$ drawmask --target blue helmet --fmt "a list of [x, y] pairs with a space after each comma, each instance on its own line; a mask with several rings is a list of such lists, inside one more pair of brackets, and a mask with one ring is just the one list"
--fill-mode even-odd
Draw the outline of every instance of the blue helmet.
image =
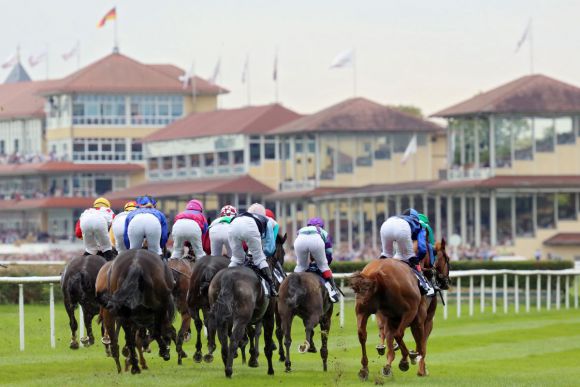
[[152, 197], [148, 195], [143, 195], [145, 196], [138, 196], [137, 201], [138, 207], [144, 208], [142, 207], [149, 208], [155, 208], [157, 203], [155, 199]]
[[403, 212], [403, 215], [407, 215], [416, 218], [418, 221], [419, 219], [419, 214], [415, 209], [411, 208], [407, 209]]

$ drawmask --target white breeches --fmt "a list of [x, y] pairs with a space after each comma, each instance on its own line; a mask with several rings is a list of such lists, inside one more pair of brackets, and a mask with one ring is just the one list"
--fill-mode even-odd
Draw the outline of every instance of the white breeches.
[[144, 239], [147, 241], [148, 250], [158, 255], [162, 255], [162, 250], [160, 244], [162, 230], [159, 221], [155, 215], [147, 213], [143, 213], [135, 216], [128, 225], [128, 229], [127, 231], [131, 249], [138, 249], [142, 247]]
[[209, 230], [209, 235], [211, 243], [211, 255], [216, 256], [222, 256], [225, 247], [227, 257], [228, 256], [231, 257], [232, 251], [229, 241], [229, 236], [230, 224], [226, 223], [217, 223], [212, 226]]
[[252, 256], [251, 258], [254, 264], [260, 268], [260, 269], [268, 267], [265, 255], [262, 249], [262, 245], [260, 233], [257, 225], [253, 218], [245, 216], [234, 219], [230, 225], [229, 236], [229, 242], [232, 252], [231, 261], [229, 267], [239, 266], [243, 264], [245, 257], [242, 242], [246, 242], [248, 249], [248, 254]]
[[296, 256], [297, 263], [294, 272], [303, 272], [307, 270], [309, 266], [309, 259], [311, 255], [321, 272], [325, 272], [330, 270], [325, 253], [325, 244], [319, 234], [299, 234], [294, 241], [294, 249]]
[[116, 249], [119, 253], [123, 252], [127, 250], [124, 243], [124, 239], [125, 223], [127, 215], [126, 213], [121, 213], [114, 218], [111, 226], [115, 240], [115, 245]]
[[111, 243], [108, 232], [108, 227], [107, 222], [103, 216], [99, 214], [92, 215], [85, 215], [80, 220], [80, 226], [82, 231], [85, 250], [91, 254], [96, 254], [99, 250], [103, 252], [108, 251], [112, 249]]
[[206, 255], [203, 249], [202, 242], [202, 231], [200, 228], [198, 223], [190, 219], [179, 219], [174, 223], [172, 231], [173, 243], [173, 250], [171, 258], [181, 258], [183, 254], [183, 245], [188, 240], [191, 244], [196, 258], [200, 258]]
[[409, 258], [415, 257], [415, 255], [411, 233], [411, 229], [408, 223], [403, 219], [396, 217], [390, 217], [382, 225], [380, 231], [382, 247], [382, 255], [388, 258], [394, 257], [394, 243], [396, 243], [397, 249], [397, 257], [396, 257], [408, 262]]

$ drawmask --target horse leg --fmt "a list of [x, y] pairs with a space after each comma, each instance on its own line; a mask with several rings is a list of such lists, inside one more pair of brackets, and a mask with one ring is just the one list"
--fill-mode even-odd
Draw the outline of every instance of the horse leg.
[[136, 347], [139, 358], [139, 363], [141, 367], [141, 369], [145, 370], [149, 368], [148, 367], [145, 359], [143, 353], [144, 345], [147, 339], [146, 336], [146, 332], [143, 331], [145, 330], [139, 329], [136, 333]]
[[65, 301], [65, 308], [69, 318], [69, 324], [71, 331], [71, 336], [70, 349], [79, 349], [79, 344], [76, 337], [76, 332], [78, 328], [78, 324], [74, 314], [75, 309], [75, 305], [67, 298]]
[[366, 330], [369, 315], [365, 312], [357, 312], [357, 331], [360, 345], [362, 350], [361, 363], [362, 367], [359, 372], [359, 378], [365, 382], [368, 378], [368, 372], [369, 374], [368, 365], [368, 359], [366, 351], [367, 329]]
[[123, 329], [125, 333], [126, 346], [129, 352], [129, 359], [131, 366], [131, 373], [136, 374], [140, 373], [140, 370], [137, 358], [136, 352], [136, 348], [135, 338], [137, 331], [132, 325], [128, 323], [123, 323]]
[[178, 365], [182, 365], [182, 358], [186, 358], [187, 354], [183, 350], [183, 344], [185, 335], [189, 328], [191, 318], [188, 312], [181, 313], [182, 322], [178, 334], [177, 333], [176, 350], [178, 357]]
[[420, 376], [427, 376], [428, 374], [425, 363], [427, 335], [425, 333], [425, 326], [423, 323], [415, 322], [411, 327], [412, 334], [415, 340], [417, 351], [417, 358], [419, 358], [419, 365], [417, 375]]
[[246, 365], [247, 364], [246, 351], [246, 346], [248, 345], [249, 341], [247, 334], [240, 345], [240, 349], [242, 357], [242, 365]]
[[[221, 354], [222, 360], [224, 364], [224, 367], [227, 367], [228, 350], [229, 346], [228, 341], [228, 332], [227, 325], [228, 324], [224, 323], [222, 325], [217, 328], [217, 333], [221, 346]], [[213, 324], [211, 322], [210, 326], [214, 331]]]
[[95, 314], [91, 313], [90, 307], [86, 307], [85, 309], [83, 306], [84, 318], [84, 322], [87, 334], [86, 337], [84, 337], [80, 338], [80, 340], [83, 345], [83, 346], [88, 347], [94, 344], [94, 337], [92, 329], [92, 322], [94, 315]]
[[399, 369], [405, 373], [409, 368], [409, 361], [408, 359], [409, 355], [409, 351], [406, 345], [403, 340], [405, 330], [411, 323], [416, 317], [416, 313], [409, 311], [402, 315], [400, 321], [398, 325], [394, 330], [394, 337], [401, 351], [402, 358], [399, 364]]
[[318, 323], [319, 317], [315, 315], [311, 315], [304, 321], [305, 333], [305, 340], [303, 344], [299, 345], [299, 352], [302, 353], [310, 352], [314, 328], [317, 323]]
[[281, 362], [285, 361], [285, 356], [283, 340], [283, 331], [281, 325], [281, 317], [278, 311], [278, 308], [275, 308], [275, 320], [276, 326], [275, 333], [278, 343], [279, 361]]
[[386, 377], [392, 377], [392, 363], [395, 359], [394, 338], [392, 329], [388, 326], [388, 322], [385, 320], [382, 331], [387, 344], [387, 364], [383, 368], [382, 375]]
[[255, 327], [249, 325], [246, 329], [249, 341], [249, 350], [250, 358], [248, 364], [249, 367], [256, 368], [259, 366], [258, 357], [258, 353], [256, 337], [259, 333], [258, 324], [257, 323]]
[[244, 333], [245, 334], [248, 321], [235, 320], [233, 326], [228, 350], [227, 355], [227, 361], [225, 369], [225, 373], [226, 377], [231, 378], [233, 371], [233, 360], [239, 344], [243, 338]]
[[[207, 330], [208, 348], [208, 353], [202, 359], [207, 363], [211, 363], [213, 360], [213, 353], [216, 348], [216, 340], [215, 342], [216, 334], [216, 330], [212, 326], [212, 325], [207, 323], [209, 314], [209, 309], [204, 309], [202, 310]], [[200, 349], [201, 351], [201, 346]]]
[[384, 319], [380, 313], [376, 313], [376, 318], [379, 331], [379, 343], [376, 348], [377, 350], [378, 355], [381, 356], [385, 355], [386, 324]]
[[274, 330], [274, 313], [267, 313], [263, 321], [264, 331], [264, 351], [268, 364], [268, 368], [267, 375], [274, 375], [274, 371], [272, 361], [273, 352], [274, 344], [273, 338]]
[[189, 315], [193, 319], [196, 331], [196, 341], [195, 348], [196, 346], [196, 351], [193, 357], [194, 362], [200, 363], [202, 360], [202, 351], [201, 332], [203, 328], [203, 322], [200, 317], [198, 308], [191, 311], [194, 313]]
[[328, 348], [328, 337], [330, 329], [332, 314], [333, 310], [332, 305], [326, 314], [322, 317], [320, 321], [321, 337], [321, 348], [320, 353], [323, 363], [323, 371], [326, 372], [327, 370]]

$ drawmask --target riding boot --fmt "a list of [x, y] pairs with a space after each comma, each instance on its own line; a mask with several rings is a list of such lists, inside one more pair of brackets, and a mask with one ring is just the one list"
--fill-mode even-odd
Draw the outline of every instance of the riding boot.
[[83, 256], [87, 256], [92, 255], [92, 254], [86, 251], [83, 253]]
[[331, 277], [325, 280], [325, 286], [328, 291], [329, 295], [329, 297], [332, 303], [335, 303], [339, 301], [339, 290], [335, 282], [333, 277]]
[[260, 269], [260, 272], [268, 284], [270, 289], [270, 296], [273, 297], [277, 297], [278, 295], [277, 291], [276, 291], [271, 271], [269, 267], [265, 267], [265, 268]]
[[110, 261], [114, 259], [115, 256], [112, 250], [106, 250], [108, 251], [104, 251], [102, 256], [106, 261]]
[[412, 269], [419, 281], [420, 290], [422, 295], [430, 296], [434, 296], [435, 292], [433, 288], [423, 275], [423, 273], [419, 271], [413, 266], [411, 266]]

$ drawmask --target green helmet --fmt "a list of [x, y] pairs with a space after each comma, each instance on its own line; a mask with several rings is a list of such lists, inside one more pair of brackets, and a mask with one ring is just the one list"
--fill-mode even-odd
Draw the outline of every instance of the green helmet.
[[428, 230], [429, 234], [429, 242], [433, 245], [435, 244], [435, 240], [433, 231], [430, 225], [428, 216], [422, 213], [418, 213], [418, 217], [421, 225]]

